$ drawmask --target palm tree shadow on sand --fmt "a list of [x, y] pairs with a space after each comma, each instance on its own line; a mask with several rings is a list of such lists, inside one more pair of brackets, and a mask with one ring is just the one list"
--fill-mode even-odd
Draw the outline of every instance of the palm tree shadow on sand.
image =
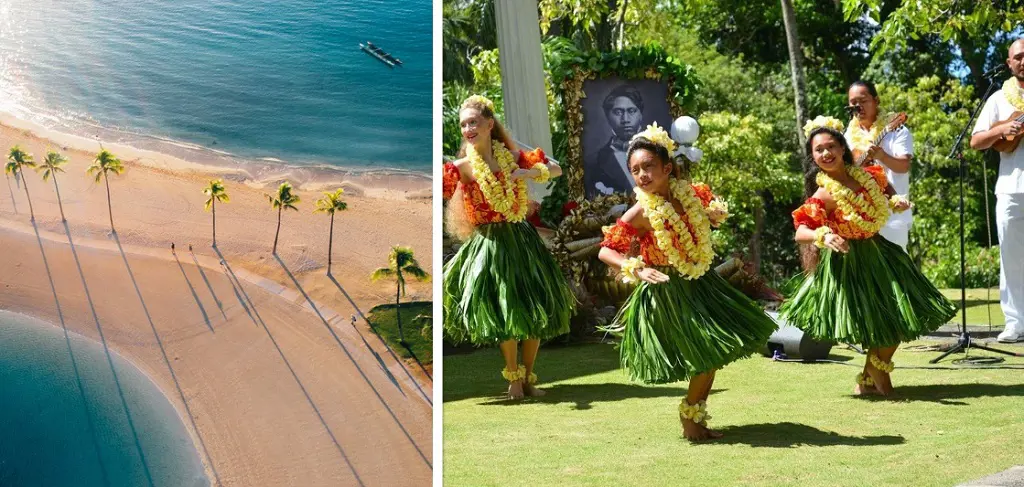
[[754, 447], [779, 448], [793, 448], [801, 446], [861, 446], [896, 445], [904, 443], [905, 439], [898, 435], [888, 435], [860, 437], [856, 436], [845, 436], [838, 433], [823, 430], [807, 425], [788, 422], [729, 426], [716, 430], [722, 432], [724, 437], [707, 442], [710, 444], [742, 444]]
[[417, 452], [425, 464], [432, 469], [432, 464], [419, 446], [377, 389], [344, 344], [316, 305], [305, 291], [280, 257], [275, 252], [274, 257], [300, 293], [305, 299], [310, 308], [315, 313], [343, 352], [369, 387], [396, 424], [406, 437]]
[[148, 483], [151, 487], [155, 486], [143, 451], [140, 440], [117, 373], [101, 324], [90, 293], [77, 251], [72, 238], [68, 224], [64, 222], [65, 233], [82, 282], [83, 289], [106, 357], [107, 363], [112, 373], [113, 381], [118, 393], [134, 442], [138, 454]]
[[[150, 327], [167, 368], [184, 407], [189, 421], [199, 441], [201, 449], [209, 464], [217, 485], [221, 485], [221, 481], [213, 460], [209, 453], [204, 440], [195, 422], [193, 413], [168, 356], [165, 348], [151, 316], [121, 243], [117, 234], [113, 232], [113, 238], [122, 257], [125, 267], [136, 292], [146, 319]], [[203, 315], [212, 333], [213, 329], [204, 309]], [[192, 294], [198, 300], [193, 288]], [[179, 268], [183, 269], [178, 261]]]
[[237, 295], [242, 302], [254, 324], [264, 330], [272, 344], [293, 377], [307, 401], [331, 439], [336, 448], [346, 464], [352, 472], [358, 485], [365, 485], [348, 456], [331, 429], [316, 404], [300, 379], [263, 319], [259, 314], [251, 298], [244, 289], [240, 281], [218, 248], [213, 248], [226, 272], [229, 280]]
[[[412, 375], [406, 366], [405, 362], [398, 357], [388, 343], [377, 332], [373, 324], [369, 321], [361, 310], [343, 287], [330, 272], [327, 276], [344, 296], [356, 312], [367, 324], [395, 362], [399, 365], [413, 384], [415, 384], [420, 393], [428, 403], [432, 406], [432, 399], [423, 391], [418, 382]], [[419, 367], [421, 371], [428, 379], [432, 381], [432, 376], [425, 368], [421, 361], [409, 347], [404, 347], [409, 353]], [[362, 333], [357, 329], [356, 330], [362, 337]]]

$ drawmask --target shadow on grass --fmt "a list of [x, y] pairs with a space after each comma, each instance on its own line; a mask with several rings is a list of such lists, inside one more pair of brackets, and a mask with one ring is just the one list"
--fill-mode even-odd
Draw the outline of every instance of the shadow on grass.
[[741, 444], [753, 447], [780, 448], [793, 448], [803, 446], [861, 446], [894, 445], [905, 443], [903, 436], [893, 435], [869, 436], [865, 437], [846, 436], [833, 432], [821, 430], [814, 427], [802, 424], [787, 422], [729, 426], [717, 430], [724, 434], [723, 438], [711, 441], [707, 444]]
[[[147, 321], [150, 327], [169, 373], [185, 409], [186, 415], [199, 441], [203, 454], [209, 463], [211, 471], [215, 477], [216, 485], [222, 485], [214, 461], [210, 455], [202, 435], [195, 422], [195, 416], [183, 391], [175, 371], [172, 366], [160, 336], [157, 330], [130, 265], [117, 234], [113, 232], [113, 237], [122, 257], [128, 274], [136, 292]], [[204, 309], [199, 305], [208, 326], [212, 332], [212, 327]], [[198, 297], [189, 281], [189, 286], [195, 299], [199, 303]], [[184, 276], [183, 268], [175, 253], [175, 259]]]
[[[387, 342], [377, 333], [373, 324], [369, 321], [350, 296], [332, 274], [328, 273], [328, 277], [342, 293], [357, 313], [367, 324], [387, 350], [391, 356], [401, 367], [408, 377], [416, 386], [420, 393], [428, 403], [432, 406], [432, 399], [423, 391], [418, 382], [411, 374], [406, 367], [404, 361], [399, 358]], [[432, 376], [427, 370], [423, 364], [410, 347], [404, 347], [417, 364], [421, 371], [428, 379], [432, 381]]]
[[214, 250], [217, 254], [233, 287], [237, 287], [235, 292], [241, 300], [243, 295], [248, 305], [247, 310], [253, 310], [249, 315], [257, 326], [263, 329], [291, 374], [311, 407], [332, 441], [342, 458], [353, 474], [359, 486], [365, 485], [345, 451], [330, 428], [315, 402], [293, 368], [286, 356], [255, 307], [253, 302], [237, 277], [218, 248], [214, 247]]
[[865, 400], [884, 401], [914, 401], [933, 402], [946, 405], [965, 406], [969, 404], [958, 399], [989, 397], [1024, 397], [1024, 387], [1019, 384], [1007, 385], [982, 383], [972, 384], [938, 384], [901, 386], [896, 383], [892, 398], [882, 398], [878, 396], [866, 396]]
[[[365, 382], [402, 432], [419, 455], [422, 461], [432, 470], [432, 463], [425, 455], [423, 451], [416, 442], [373, 383], [363, 370], [315, 304], [280, 257], [274, 253], [274, 257], [303, 297], [309, 306], [319, 318], [336, 343], [350, 361]], [[405, 395], [397, 383], [393, 382], [400, 392]], [[392, 382], [394, 377], [388, 377]]]
[[[480, 405], [516, 405], [524, 403], [557, 404], [567, 403], [572, 405], [573, 410], [586, 410], [591, 409], [593, 403], [604, 403], [637, 398], [682, 397], [686, 395], [686, 387], [681, 385], [673, 388], [647, 386], [638, 384], [603, 383], [601, 384], [558, 384], [541, 388], [548, 394], [540, 397], [532, 397], [514, 401], [507, 399], [504, 395], [494, 396], [491, 401], [480, 403]], [[727, 389], [713, 389], [710, 394], [717, 394]]]
[[[43, 261], [55, 302], [58, 317], [60, 321], [75, 377], [88, 427], [104, 485], [110, 485], [106, 468], [101, 456], [95, 427], [92, 416], [84, 390], [82, 380], [70, 340], [69, 333], [65, 321], [51, 271], [38, 228], [35, 221], [31, 221], [36, 235]], [[16, 485], [12, 483], [4, 483], [4, 478], [0, 475], [0, 485]]]
[[[80, 260], [70, 232], [68, 224], [65, 220], [63, 224], [70, 248], [79, 274], [82, 282], [83, 288], [105, 355], [107, 362], [112, 374], [113, 381], [118, 393], [122, 408], [125, 414], [133, 439], [136, 450], [139, 456], [148, 485], [154, 486], [152, 476], [144, 454], [137, 430], [115, 367], [94, 303], [91, 296]], [[116, 232], [112, 230], [112, 234], [116, 237]]]
[[[578, 387], [575, 385], [548, 385], [556, 382], [619, 370], [619, 357], [617, 349], [611, 344], [584, 344], [580, 345], [546, 345], [541, 347], [535, 367], [539, 380], [539, 387], [552, 394], [560, 387]], [[504, 364], [498, 348], [485, 348], [467, 354], [445, 355], [444, 391], [444, 402], [474, 398], [493, 398], [508, 385], [500, 375]], [[618, 392], [626, 393], [631, 389], [623, 389]], [[548, 396], [544, 396], [540, 401], [545, 401]], [[656, 391], [660, 388], [646, 388]], [[638, 389], [644, 387], [636, 385]], [[618, 399], [631, 396], [626, 395]]]

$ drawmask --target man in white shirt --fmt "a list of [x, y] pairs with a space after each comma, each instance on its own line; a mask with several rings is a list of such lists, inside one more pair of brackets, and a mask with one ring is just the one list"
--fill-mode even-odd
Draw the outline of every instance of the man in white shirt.
[[[998, 178], [995, 186], [997, 231], [1000, 243], [1000, 290], [1001, 306], [1006, 319], [1005, 328], [998, 338], [1000, 342], [1010, 343], [1024, 340], [1024, 247], [1024, 147], [1019, 147], [1010, 153], [1001, 152]], [[1013, 76], [987, 100], [972, 133], [970, 144], [976, 150], [988, 149], [1001, 140], [1011, 136], [1018, 136], [1023, 132], [1021, 122], [1012, 122], [993, 127], [998, 123], [1009, 119], [1014, 112], [1024, 111], [1024, 99], [1021, 95], [1024, 90], [1024, 38], [1011, 43], [1007, 64]]]
[[[873, 126], [875, 134], [880, 133], [889, 120], [879, 120], [879, 100], [876, 88], [872, 83], [865, 81], [855, 81], [848, 90], [848, 103], [854, 113], [854, 117], [844, 135], [853, 150], [867, 154], [867, 161], [873, 161], [883, 166], [888, 180], [898, 195], [909, 195], [910, 169], [913, 154], [913, 136], [905, 126], [889, 134], [877, 145], [871, 145]], [[879, 232], [883, 237], [906, 250], [909, 239], [909, 232], [913, 220], [912, 209], [899, 213], [892, 213], [886, 224]]]

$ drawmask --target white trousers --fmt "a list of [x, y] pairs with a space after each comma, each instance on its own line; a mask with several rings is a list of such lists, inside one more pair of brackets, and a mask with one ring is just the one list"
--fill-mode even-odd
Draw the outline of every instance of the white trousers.
[[896, 215], [892, 214], [884, 227], [880, 229], [879, 234], [889, 241], [898, 245], [906, 252], [909, 241], [909, 234], [912, 224], [912, 216], [909, 209], [905, 214]]
[[1000, 295], [1001, 307], [1005, 317], [1005, 330], [1018, 335], [1024, 334], [1024, 277], [1024, 192], [1013, 194], [996, 194], [996, 221], [1000, 247]]

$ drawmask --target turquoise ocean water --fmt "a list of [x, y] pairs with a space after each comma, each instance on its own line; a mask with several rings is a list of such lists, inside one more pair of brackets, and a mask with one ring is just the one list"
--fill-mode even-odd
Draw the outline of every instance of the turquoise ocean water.
[[[431, 4], [430, 0], [393, 1], [287, 0], [1, 0], [0, 5], [0, 110], [51, 128], [209, 162], [258, 165], [282, 163], [306, 167], [429, 173], [431, 148]], [[360, 42], [374, 42], [403, 61], [403, 67], [391, 68], [358, 49]]]
[[[61, 328], [21, 315], [0, 311], [0, 486], [90, 487], [97, 486], [149, 486], [177, 486], [188, 487], [209, 485], [198, 453], [181, 420], [167, 399], [139, 369], [115, 354], [111, 355], [118, 379], [116, 383], [105, 353], [100, 344], [72, 334], [67, 341]], [[124, 405], [132, 416], [130, 424]]]

